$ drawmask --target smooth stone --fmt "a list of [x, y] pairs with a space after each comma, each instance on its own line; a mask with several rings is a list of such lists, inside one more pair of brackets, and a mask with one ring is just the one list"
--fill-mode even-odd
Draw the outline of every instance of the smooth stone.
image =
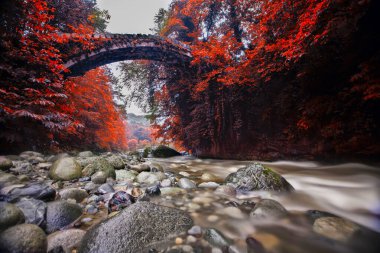
[[110, 177], [114, 179], [116, 178], [116, 175], [114, 167], [105, 159], [103, 158], [98, 158], [84, 168], [83, 171], [82, 170], [84, 176], [90, 176], [96, 172], [99, 171], [104, 171], [107, 175], [107, 177]]
[[146, 195], [151, 196], [159, 196], [161, 193], [159, 185], [154, 185], [156, 186], [152, 186], [147, 188], [146, 189], [145, 191]]
[[4, 230], [12, 226], [19, 224], [24, 223], [25, 219], [23, 212], [15, 205], [4, 202], [0, 202], [0, 231]]
[[107, 183], [103, 184], [98, 187], [98, 192], [100, 192], [102, 194], [112, 193], [116, 191], [114, 189], [111, 185]]
[[165, 179], [161, 181], [160, 184], [161, 187], [171, 187], [172, 185], [172, 183], [170, 179]]
[[215, 229], [211, 228], [210, 229], [206, 229], [204, 232], [203, 238], [207, 241], [212, 245], [217, 247], [224, 248], [228, 247], [231, 243], [231, 240], [227, 239], [221, 232]]
[[83, 151], [79, 153], [78, 152], [78, 157], [86, 158], [94, 156], [94, 154], [90, 151]]
[[150, 166], [147, 164], [140, 164], [136, 165], [133, 165], [132, 164], [131, 169], [136, 171], [139, 172], [149, 172], [150, 170]]
[[125, 168], [125, 165], [123, 160], [120, 156], [114, 155], [113, 155], [111, 156], [106, 158], [107, 161], [113, 166], [115, 170], [120, 170]]
[[137, 173], [132, 172], [134, 171], [119, 170], [114, 171], [116, 172], [116, 180], [118, 181], [122, 181], [127, 180], [134, 181], [137, 177]]
[[290, 191], [294, 189], [282, 176], [270, 169], [265, 167], [259, 163], [254, 163], [245, 167], [238, 170], [238, 171], [227, 176], [225, 183], [234, 187], [239, 191], [245, 192], [247, 191], [264, 190], [281, 192], [284, 191]]
[[61, 197], [61, 199], [66, 199], [64, 200], [70, 199], [74, 199], [79, 203], [83, 201], [84, 199], [88, 197], [88, 193], [84, 190], [76, 188], [67, 188], [60, 191], [59, 194]]
[[9, 173], [0, 173], [0, 188], [1, 188], [12, 185], [17, 184], [20, 182], [17, 177]]
[[102, 222], [91, 229], [87, 232], [82, 241], [79, 253], [96, 252], [131, 253], [140, 251], [145, 253], [151, 248], [156, 248], [160, 243], [187, 231], [193, 224], [191, 217], [185, 212], [175, 209], [157, 205], [147, 202], [138, 202], [125, 209], [118, 214]]
[[123, 191], [119, 191], [114, 194], [108, 202], [107, 204], [108, 208], [108, 212], [110, 213], [115, 211], [119, 211], [133, 204], [135, 201], [133, 196]]
[[65, 157], [67, 158], [62, 158], [53, 163], [53, 164], [50, 169], [49, 174], [50, 178], [51, 178], [55, 180], [60, 180], [69, 181], [74, 179], [78, 179], [82, 176], [82, 172], [81, 167], [76, 161], [74, 158], [70, 157]]
[[107, 180], [107, 176], [108, 176], [106, 172], [102, 171], [98, 171], [91, 176], [91, 181], [96, 184], [102, 184], [106, 182]]
[[262, 200], [255, 204], [255, 206], [251, 212], [250, 213], [250, 217], [254, 219], [280, 219], [284, 217], [288, 214], [287, 210], [278, 202], [270, 199], [262, 199]]
[[7, 171], [13, 166], [13, 162], [9, 159], [3, 156], [0, 156], [0, 171]]
[[44, 232], [41, 228], [36, 225], [32, 224], [22, 224], [11, 227], [4, 231], [0, 235], [0, 252], [29, 253], [47, 253], [47, 240], [46, 236]]
[[92, 182], [88, 182], [90, 183], [87, 183], [84, 187], [85, 190], [89, 192], [95, 190], [98, 186]]
[[172, 196], [176, 195], [185, 194], [187, 193], [186, 190], [176, 187], [169, 187], [165, 188], [162, 188], [160, 189], [161, 193], [161, 195], [166, 196]]
[[313, 231], [331, 239], [345, 242], [349, 240], [353, 235], [356, 232], [361, 228], [354, 223], [348, 220], [338, 217], [323, 217], [315, 220], [313, 227]]
[[218, 183], [214, 182], [202, 182], [204, 183], [200, 183], [198, 186], [198, 187], [203, 188], [216, 188], [220, 186]]
[[215, 191], [216, 194], [225, 195], [233, 197], [235, 197], [237, 192], [236, 193], [236, 189], [232, 186], [226, 185], [221, 185], [217, 187]]
[[137, 182], [139, 183], [143, 183], [148, 185], [152, 185], [158, 183], [159, 181], [159, 177], [157, 175], [158, 173], [145, 172], [141, 172], [137, 177]]
[[86, 232], [84, 230], [76, 229], [67, 229], [69, 230], [58, 231], [52, 234], [48, 235], [47, 240], [47, 251], [53, 250], [53, 249], [58, 247], [62, 247], [65, 253], [71, 253], [74, 249], [78, 247], [80, 243]]
[[197, 187], [195, 183], [190, 180], [186, 178], [181, 178], [178, 182], [179, 187], [183, 188], [184, 189], [192, 189]]
[[203, 173], [201, 177], [201, 180], [204, 182], [222, 182], [223, 180], [219, 177], [211, 173]]
[[6, 186], [2, 188], [1, 187], [0, 194], [3, 195], [7, 195], [13, 190], [17, 188], [22, 188], [26, 186], [25, 184], [14, 184], [16, 185], [12, 185]]
[[246, 218], [242, 211], [239, 208], [235, 207], [227, 207], [217, 210], [218, 215], [219, 214], [223, 214], [228, 216], [232, 218], [239, 219], [244, 219]]
[[17, 202], [16, 205], [19, 209], [20, 208], [23, 213], [25, 217], [25, 223], [32, 224], [34, 224], [40, 226], [44, 223], [45, 219], [45, 216], [47, 208], [47, 204], [41, 200], [24, 198]]
[[202, 234], [202, 229], [201, 227], [196, 225], [197, 226], [194, 226], [186, 232], [190, 235], [199, 236]]
[[42, 200], [47, 201], [55, 199], [56, 193], [55, 189], [47, 185], [42, 185], [37, 183], [33, 183], [22, 187], [13, 189], [8, 193], [7, 198], [9, 202], [14, 202], [19, 199], [23, 197], [27, 197]]
[[49, 202], [47, 207], [46, 220], [47, 224], [46, 225], [46, 232], [51, 233], [66, 227], [71, 224], [79, 218], [82, 214], [82, 209], [79, 205], [67, 202], [67, 201], [62, 200], [60, 201]]

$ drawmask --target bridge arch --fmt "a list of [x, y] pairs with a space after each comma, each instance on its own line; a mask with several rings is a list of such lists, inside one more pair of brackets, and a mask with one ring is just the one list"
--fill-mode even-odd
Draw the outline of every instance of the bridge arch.
[[107, 40], [100, 46], [89, 52], [68, 56], [65, 63], [65, 67], [70, 70], [66, 75], [67, 77], [74, 76], [79, 76], [92, 69], [114, 62], [129, 60], [149, 60], [165, 62], [171, 64], [180, 64], [190, 62], [191, 58], [191, 54], [189, 48], [178, 42], [166, 39], [153, 35], [149, 35], [115, 34], [108, 34], [106, 35], [96, 35], [95, 38], [106, 38]]

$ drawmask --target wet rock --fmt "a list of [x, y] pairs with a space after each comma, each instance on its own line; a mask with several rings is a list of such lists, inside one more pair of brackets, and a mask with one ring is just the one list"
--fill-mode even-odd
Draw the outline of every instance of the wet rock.
[[172, 181], [169, 179], [165, 179], [161, 181], [160, 184], [161, 187], [171, 187], [172, 185]]
[[250, 217], [254, 219], [279, 219], [284, 217], [288, 214], [286, 210], [279, 202], [269, 199], [263, 199], [257, 203], [256, 204], [254, 208], [250, 213]]
[[106, 183], [98, 187], [98, 192], [102, 194], [111, 193], [115, 192], [114, 188], [110, 185], [110, 184]]
[[11, 253], [15, 252], [40, 253], [45, 253], [47, 249], [47, 241], [46, 236], [43, 230], [37, 226], [33, 224], [23, 224], [15, 226], [9, 228], [0, 234], [0, 252], [11, 252]]
[[55, 248], [62, 247], [64, 253], [71, 253], [74, 249], [78, 247], [82, 239], [86, 232], [82, 230], [78, 229], [67, 229], [69, 230], [59, 231], [52, 234], [48, 235], [47, 240], [47, 248], [48, 252], [54, 249]]
[[86, 158], [94, 156], [94, 154], [90, 151], [83, 151], [79, 153], [78, 152], [78, 157]]
[[55, 198], [56, 192], [53, 188], [47, 185], [37, 184], [39, 183], [32, 183], [34, 184], [29, 184], [25, 186], [13, 189], [7, 195], [7, 201], [12, 202], [14, 202], [19, 199], [23, 197], [27, 197], [46, 201], [52, 200]]
[[119, 191], [114, 194], [108, 202], [108, 212], [110, 213], [115, 211], [119, 211], [133, 204], [134, 202], [134, 197], [127, 193], [123, 191]]
[[64, 200], [70, 199], [74, 199], [79, 203], [83, 201], [87, 196], [88, 198], [88, 193], [84, 190], [83, 190], [76, 188], [67, 188], [60, 191], [59, 194], [61, 197], [61, 199], [66, 199]]
[[3, 156], [0, 156], [0, 171], [7, 171], [13, 166], [13, 162], [9, 159]]
[[0, 188], [1, 188], [12, 185], [20, 183], [20, 182], [17, 177], [13, 175], [8, 173], [4, 173], [0, 171]]
[[86, 176], [90, 176], [96, 172], [98, 171], [102, 171], [106, 173], [108, 178], [109, 177], [110, 177], [114, 179], [116, 178], [116, 174], [114, 168], [106, 159], [102, 158], [97, 158], [90, 164], [86, 166], [83, 170], [83, 175]]
[[152, 186], [147, 188], [146, 189], [145, 191], [146, 195], [151, 196], [159, 196], [161, 193], [159, 186], [160, 185], [154, 185], [156, 186]]
[[47, 206], [48, 205], [44, 202], [40, 200], [34, 199], [23, 199], [16, 203], [16, 207], [20, 208], [23, 213], [25, 217], [25, 223], [32, 224], [34, 224], [40, 226], [44, 223]]
[[115, 170], [120, 170], [125, 168], [125, 165], [123, 159], [119, 156], [113, 155], [111, 156], [106, 158], [107, 161], [113, 166]]
[[360, 229], [360, 227], [354, 223], [348, 220], [338, 217], [323, 217], [315, 220], [313, 227], [314, 232], [315, 232], [331, 239], [337, 240], [340, 241], [348, 241], [353, 235], [356, 232]]
[[14, 162], [14, 167], [10, 169], [12, 173], [17, 174], [27, 174], [31, 172], [32, 170], [32, 165], [30, 163], [26, 163], [21, 161], [16, 161], [18, 162]]
[[96, 156], [92, 156], [94, 157], [87, 157], [85, 158], [81, 157], [77, 157], [76, 160], [80, 165], [83, 169], [84, 168], [95, 161], [95, 160], [99, 158]]
[[259, 163], [254, 163], [238, 170], [237, 172], [231, 174], [226, 178], [225, 183], [234, 187], [239, 191], [269, 190], [272, 191], [291, 191], [293, 188], [283, 177], [270, 169], [265, 167]]
[[307, 211], [306, 212], [306, 216], [310, 221], [312, 225], [314, 223], [316, 219], [324, 217], [337, 217], [337, 216], [328, 212], [316, 210], [309, 210]]
[[158, 158], [166, 158], [176, 156], [180, 156], [181, 154], [175, 150], [166, 146], [162, 145], [160, 145], [152, 150], [152, 156]]
[[50, 177], [55, 180], [62, 180], [69, 181], [75, 179], [79, 179], [82, 175], [82, 171], [80, 166], [73, 157], [67, 157], [66, 158], [62, 158], [58, 160], [54, 163], [50, 169], [49, 174]]
[[227, 207], [217, 210], [218, 215], [219, 214], [222, 214], [228, 216], [232, 218], [239, 219], [244, 219], [246, 218], [242, 211], [239, 208], [235, 207]]
[[254, 238], [252, 237], [250, 237], [246, 239], [247, 247], [247, 253], [265, 253], [267, 252], [263, 245], [257, 240]]
[[202, 233], [202, 228], [199, 226], [194, 226], [186, 232], [190, 235], [191, 235], [199, 237]]
[[233, 197], [237, 196], [236, 195], [236, 189], [234, 187], [227, 185], [220, 185], [222, 186], [218, 186], [215, 191], [216, 194], [225, 195]]
[[203, 173], [201, 177], [201, 180], [204, 182], [221, 182], [222, 180], [222, 179], [215, 175], [211, 173]]
[[84, 187], [85, 190], [89, 192], [90, 192], [96, 189], [98, 186], [92, 182], [88, 182], [90, 183], [87, 183]]
[[118, 181], [122, 181], [127, 180], [134, 181], [136, 178], [138, 173], [133, 171], [119, 170], [117, 170], [116, 173], [116, 180]]
[[160, 179], [159, 178], [157, 175], [158, 173], [145, 172], [141, 172], [137, 177], [137, 182], [142, 183], [149, 185], [152, 185], [158, 183]]
[[168, 187], [166, 188], [162, 188], [160, 189], [161, 193], [161, 195], [166, 196], [171, 196], [185, 194], [187, 193], [186, 190], [176, 187]]
[[156, 163], [152, 163], [150, 166], [150, 172], [164, 172], [164, 170], [162, 166], [160, 164]]
[[179, 187], [183, 188], [184, 189], [192, 189], [197, 187], [194, 182], [193, 182], [190, 180], [186, 178], [181, 178], [178, 182]]
[[21, 175], [17, 176], [17, 177], [20, 182], [28, 182], [29, 181], [29, 177], [26, 175]]
[[83, 240], [79, 252], [83, 253], [90, 252], [112, 252], [116, 253], [120, 252], [131, 253], [139, 251], [145, 252], [151, 248], [155, 248], [160, 242], [165, 241], [187, 231], [193, 224], [191, 217], [185, 212], [175, 209], [157, 205], [146, 202], [138, 202], [125, 209], [117, 215], [111, 218], [106, 220], [88, 231]]
[[226, 248], [228, 248], [231, 243], [231, 240], [230, 240], [224, 236], [221, 232], [215, 229], [211, 228], [210, 229], [206, 229], [204, 232], [203, 238], [211, 244], [211, 245], [225, 249]]
[[91, 181], [96, 184], [102, 184], [106, 182], [107, 180], [107, 173], [103, 171], [98, 171], [91, 176]]
[[198, 186], [198, 187], [203, 188], [215, 188], [219, 187], [219, 184], [215, 182], [202, 182], [204, 183], [200, 183]]
[[98, 208], [94, 205], [96, 204], [89, 204], [87, 205], [86, 206], [84, 212], [87, 214], [92, 214], [92, 215], [97, 213], [98, 212]]
[[46, 216], [46, 232], [51, 233], [68, 226], [79, 218], [82, 214], [82, 210], [80, 206], [76, 204], [70, 203], [66, 201], [60, 200], [62, 201], [56, 201], [48, 203], [47, 211]]
[[136, 171], [139, 172], [149, 172], [150, 170], [150, 166], [147, 164], [140, 164], [136, 165], [133, 165], [132, 164], [131, 169]]
[[25, 220], [24, 214], [22, 212], [17, 206], [4, 202], [0, 202], [0, 231], [4, 230], [12, 226], [23, 223]]

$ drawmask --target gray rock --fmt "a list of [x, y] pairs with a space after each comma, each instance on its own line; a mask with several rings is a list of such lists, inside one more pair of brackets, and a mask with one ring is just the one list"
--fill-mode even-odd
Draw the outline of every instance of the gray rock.
[[182, 195], [187, 193], [186, 190], [183, 189], [178, 187], [165, 187], [167, 188], [162, 188], [160, 189], [161, 193], [161, 195], [165, 196], [169, 196]]
[[83, 190], [76, 188], [67, 188], [60, 191], [59, 194], [61, 197], [61, 199], [66, 199], [64, 200], [70, 199], [74, 199], [79, 203], [83, 201], [87, 196], [88, 198], [88, 193], [84, 190]]
[[65, 180], [70, 181], [68, 180], [78, 179], [82, 176], [82, 172], [81, 167], [76, 161], [74, 158], [70, 157], [65, 157], [67, 158], [62, 158], [58, 160], [54, 163], [50, 169], [49, 174], [50, 177], [55, 180]]
[[43, 162], [45, 163], [40, 163], [36, 165], [37, 170], [38, 169], [49, 170], [52, 165], [52, 163], [48, 162]]
[[157, 184], [160, 180], [157, 174], [159, 173], [145, 172], [141, 172], [137, 177], [137, 182], [139, 183], [143, 183], [149, 185]]
[[165, 179], [161, 181], [160, 184], [161, 187], [171, 187], [172, 185], [172, 183], [170, 179]]
[[11, 160], [3, 156], [0, 156], [0, 171], [6, 171], [10, 169], [13, 165], [13, 164]]
[[31, 172], [32, 170], [32, 165], [29, 163], [28, 163], [21, 161], [16, 161], [15, 163], [14, 161], [14, 166], [15, 167], [11, 168], [11, 172], [15, 173], [16, 174], [27, 174]]
[[233, 186], [225, 185], [220, 185], [222, 186], [218, 186], [215, 191], [216, 194], [225, 195], [233, 197], [237, 196], [236, 195], [236, 190]]
[[286, 210], [279, 202], [269, 199], [262, 199], [262, 200], [257, 203], [256, 203], [254, 208], [250, 213], [250, 217], [254, 219], [279, 219], [284, 217], [288, 214]]
[[212, 229], [206, 229], [204, 232], [203, 238], [211, 244], [211, 245], [222, 248], [227, 248], [231, 244], [231, 240], [227, 238], [219, 231], [215, 229], [211, 228]]
[[82, 151], [84, 152], [80, 152], [78, 155], [78, 157], [84, 157], [82, 158], [92, 157], [94, 154], [90, 151]]
[[116, 178], [116, 175], [114, 167], [106, 160], [103, 158], [97, 158], [90, 164], [86, 166], [83, 170], [83, 175], [86, 176], [90, 176], [94, 174], [95, 172], [100, 171], [104, 171], [107, 175], [107, 177], [110, 177], [114, 179]]
[[84, 230], [76, 229], [70, 229], [62, 231], [58, 231], [52, 234], [48, 235], [47, 240], [47, 251], [53, 250], [53, 249], [58, 247], [62, 247], [65, 253], [71, 253], [74, 249], [78, 247], [80, 243], [86, 232]]
[[96, 184], [102, 184], [106, 182], [107, 180], [107, 173], [103, 171], [98, 171], [91, 176], [91, 181]]
[[9, 252], [14, 253], [12, 252], [42, 253], [46, 253], [47, 247], [47, 239], [45, 234], [43, 230], [37, 226], [33, 224], [23, 224], [15, 226], [9, 228], [0, 234], [0, 252], [5, 252], [3, 253]]
[[0, 171], [0, 188], [1, 188], [12, 185], [17, 184], [21, 183], [20, 182], [17, 177], [13, 175], [8, 173], [4, 173]]
[[238, 170], [237, 172], [231, 174], [226, 178], [225, 183], [234, 187], [239, 191], [269, 190], [270, 191], [291, 191], [293, 188], [283, 177], [270, 169], [265, 167], [259, 163], [254, 163]]
[[51, 233], [68, 226], [79, 218], [82, 214], [82, 210], [80, 206], [76, 204], [70, 203], [66, 201], [60, 200], [62, 201], [56, 201], [48, 203], [47, 211], [46, 216], [46, 232]]
[[184, 189], [192, 189], [197, 187], [194, 182], [193, 182], [190, 180], [186, 178], [181, 178], [178, 182], [179, 187], [183, 188]]
[[23, 152], [19, 155], [19, 156], [23, 158], [38, 157], [42, 157], [43, 159], [43, 154], [39, 153], [40, 152], [30, 151], [25, 151]]
[[317, 233], [329, 238], [335, 240], [346, 242], [351, 239], [355, 232], [359, 231], [360, 227], [354, 223], [348, 220], [338, 217], [322, 217], [317, 219], [316, 219], [313, 225], [313, 230]]
[[95, 190], [98, 186], [92, 182], [88, 182], [90, 183], [87, 183], [84, 187], [85, 190], [90, 192], [91, 191]]
[[106, 158], [107, 161], [113, 166], [115, 170], [120, 170], [125, 168], [125, 165], [123, 159], [119, 156], [113, 155], [111, 156]]
[[23, 197], [27, 197], [42, 200], [52, 200], [55, 198], [56, 192], [53, 188], [47, 185], [44, 185], [36, 183], [32, 183], [22, 187], [15, 188], [8, 193], [6, 197], [8, 202], [14, 202], [19, 199]]
[[45, 216], [47, 207], [46, 203], [40, 200], [34, 199], [23, 199], [16, 203], [16, 207], [20, 208], [23, 213], [25, 217], [25, 223], [39, 225], [37, 226], [41, 226], [45, 220]]
[[117, 170], [116, 173], [116, 179], [117, 181], [121, 181], [128, 180], [133, 181], [135, 180], [137, 176], [137, 172], [131, 171], [121, 170]]
[[19, 224], [24, 223], [25, 219], [24, 215], [20, 209], [16, 206], [15, 205], [4, 202], [0, 202], [0, 231], [4, 230], [12, 226]]
[[66, 153], [61, 153], [59, 154], [50, 156], [47, 160], [47, 162], [52, 163], [53, 163], [58, 160], [62, 158], [69, 157], [70, 157], [70, 155]]
[[131, 169], [136, 171], [139, 172], [149, 172], [150, 170], [150, 166], [147, 164], [140, 164], [136, 165], [133, 165], [132, 164]]
[[175, 150], [166, 146], [162, 145], [160, 145], [152, 150], [152, 156], [158, 158], [166, 158], [176, 156], [180, 156], [181, 154]]
[[200, 183], [198, 186], [198, 187], [203, 188], [216, 188], [220, 186], [218, 183], [214, 182], [202, 182], [204, 183]]
[[194, 226], [186, 232], [190, 235], [198, 236], [202, 234], [202, 228], [199, 226]]
[[106, 183], [101, 185], [98, 187], [98, 192], [103, 193], [101, 194], [112, 193], [116, 191], [114, 189], [110, 184]]
[[185, 212], [175, 209], [157, 205], [146, 202], [139, 202], [128, 207], [112, 218], [108, 219], [89, 230], [83, 239], [79, 252], [81, 253], [92, 252], [112, 252], [117, 253], [119, 252], [132, 253], [140, 251], [147, 250], [164, 241], [169, 240], [186, 231], [192, 227], [193, 222], [190, 216]]
[[95, 160], [99, 158], [100, 157], [94, 156], [92, 157], [85, 157], [87, 158], [81, 157], [77, 157], [76, 160], [81, 166], [83, 168], [84, 168], [95, 161]]

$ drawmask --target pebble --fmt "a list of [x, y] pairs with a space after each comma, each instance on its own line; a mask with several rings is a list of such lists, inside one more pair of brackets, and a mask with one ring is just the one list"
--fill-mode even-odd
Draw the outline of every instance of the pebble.
[[186, 232], [189, 234], [190, 235], [198, 236], [202, 234], [202, 230], [201, 227], [196, 225], [197, 226], [194, 226]]
[[197, 238], [191, 235], [189, 235], [188, 237], [187, 235], [186, 242], [189, 243], [195, 243], [197, 240]]
[[211, 222], [215, 222], [219, 220], [219, 217], [215, 215], [210, 215], [207, 217], [207, 221]]
[[179, 237], [178, 236], [175, 240], [175, 242], [178, 246], [179, 245], [183, 243], [183, 239]]
[[196, 184], [190, 180], [186, 178], [181, 178], [178, 182], [179, 187], [183, 188], [184, 189], [191, 189], [196, 188]]
[[204, 183], [200, 183], [198, 186], [198, 187], [203, 188], [216, 188], [220, 186], [218, 183], [214, 182], [202, 182]]
[[85, 211], [88, 215], [89, 214], [96, 214], [98, 212], [98, 208], [95, 206], [91, 204], [87, 205], [86, 204]]

